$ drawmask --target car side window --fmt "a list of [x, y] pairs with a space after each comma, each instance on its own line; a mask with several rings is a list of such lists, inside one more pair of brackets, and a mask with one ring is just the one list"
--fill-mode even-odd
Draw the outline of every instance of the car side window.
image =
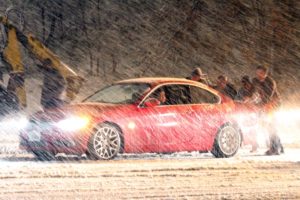
[[166, 86], [165, 87], [166, 94], [167, 98], [167, 101], [168, 105], [175, 105], [188, 104], [190, 101], [190, 97], [188, 93], [188, 91], [185, 85], [168, 85]]
[[194, 86], [189, 86], [189, 88], [191, 99], [191, 103], [194, 104], [217, 104], [219, 101], [219, 97], [205, 89]]
[[163, 87], [158, 87], [160, 88], [155, 89], [155, 91], [154, 91], [149, 95], [147, 99], [154, 98], [158, 100], [160, 99], [160, 93], [164, 91]]
[[[158, 99], [161, 103], [161, 105], [177, 105], [186, 104], [190, 103], [190, 97], [188, 93], [187, 86], [183, 85], [165, 85], [156, 89], [148, 98], [154, 98]], [[160, 93], [163, 92], [163, 94]]]

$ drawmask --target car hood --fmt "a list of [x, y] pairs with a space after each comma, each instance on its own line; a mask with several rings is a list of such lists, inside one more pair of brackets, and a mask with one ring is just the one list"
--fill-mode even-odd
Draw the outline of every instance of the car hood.
[[76, 104], [68, 105], [58, 108], [45, 110], [46, 111], [41, 111], [34, 114], [31, 118], [32, 121], [58, 121], [62, 119], [66, 118], [70, 116], [83, 116], [96, 117], [108, 112], [121, 109], [121, 108], [128, 107], [128, 105], [113, 104], [97, 103], [80, 103]]

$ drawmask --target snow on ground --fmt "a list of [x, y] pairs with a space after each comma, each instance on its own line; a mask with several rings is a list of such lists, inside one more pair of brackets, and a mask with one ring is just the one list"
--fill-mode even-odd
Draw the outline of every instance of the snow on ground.
[[122, 155], [111, 161], [90, 161], [83, 158], [68, 158], [64, 156], [59, 156], [57, 161], [47, 162], [39, 162], [29, 154], [24, 153], [6, 155], [2, 153], [0, 161], [0, 199], [13, 199], [18, 198], [33, 199], [38, 197], [44, 199], [62, 199], [69, 198], [92, 199], [113, 199], [117, 198], [132, 199], [136, 198], [151, 199], [234, 199], [300, 199], [300, 149], [286, 149], [285, 155], [275, 156], [263, 156], [264, 148], [253, 154], [249, 153], [249, 149], [242, 149], [235, 157], [227, 159], [215, 159], [210, 153], [200, 154], [196, 152], [189, 153], [185, 152], [172, 154], [142, 154], [138, 155], [128, 154]]
[[61, 157], [58, 161], [46, 162], [37, 162], [31, 155], [25, 154], [1, 156], [0, 163], [0, 199], [14, 199], [18, 198], [27, 199], [67, 199], [71, 198], [84, 199], [300, 199], [300, 149], [287, 149], [285, 155], [267, 157], [263, 155], [263, 148], [257, 154], [250, 154], [248, 149], [243, 149], [235, 158], [223, 159], [213, 158], [210, 154], [186, 153], [177, 153], [170, 155], [147, 154], [135, 155], [123, 155], [112, 161], [92, 161], [81, 159]]

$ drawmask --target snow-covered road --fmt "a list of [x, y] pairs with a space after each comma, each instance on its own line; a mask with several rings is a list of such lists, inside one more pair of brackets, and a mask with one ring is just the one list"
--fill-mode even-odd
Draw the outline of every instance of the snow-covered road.
[[215, 159], [209, 154], [187, 153], [178, 153], [170, 155], [145, 154], [141, 155], [123, 155], [112, 161], [91, 161], [83, 159], [60, 157], [58, 161], [46, 162], [37, 162], [30, 154], [1, 155], [0, 164], [0, 199], [40, 199], [68, 199], [72, 198], [85, 199], [208, 199], [300, 199], [300, 149], [286, 149], [285, 155], [267, 157], [263, 155], [263, 149], [255, 154], [248, 153], [248, 149], [243, 149], [234, 158], [224, 159]]

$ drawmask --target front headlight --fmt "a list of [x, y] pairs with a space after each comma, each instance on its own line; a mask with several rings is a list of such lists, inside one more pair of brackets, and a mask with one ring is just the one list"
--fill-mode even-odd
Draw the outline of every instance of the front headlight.
[[1, 131], [10, 130], [10, 131], [13, 130], [19, 131], [26, 128], [27, 127], [29, 123], [28, 119], [24, 116], [18, 116], [16, 117], [8, 118], [0, 121], [0, 127]]
[[62, 130], [67, 131], [74, 131], [83, 129], [87, 127], [90, 121], [88, 117], [69, 117], [69, 118], [62, 120], [56, 123], [56, 127]]

